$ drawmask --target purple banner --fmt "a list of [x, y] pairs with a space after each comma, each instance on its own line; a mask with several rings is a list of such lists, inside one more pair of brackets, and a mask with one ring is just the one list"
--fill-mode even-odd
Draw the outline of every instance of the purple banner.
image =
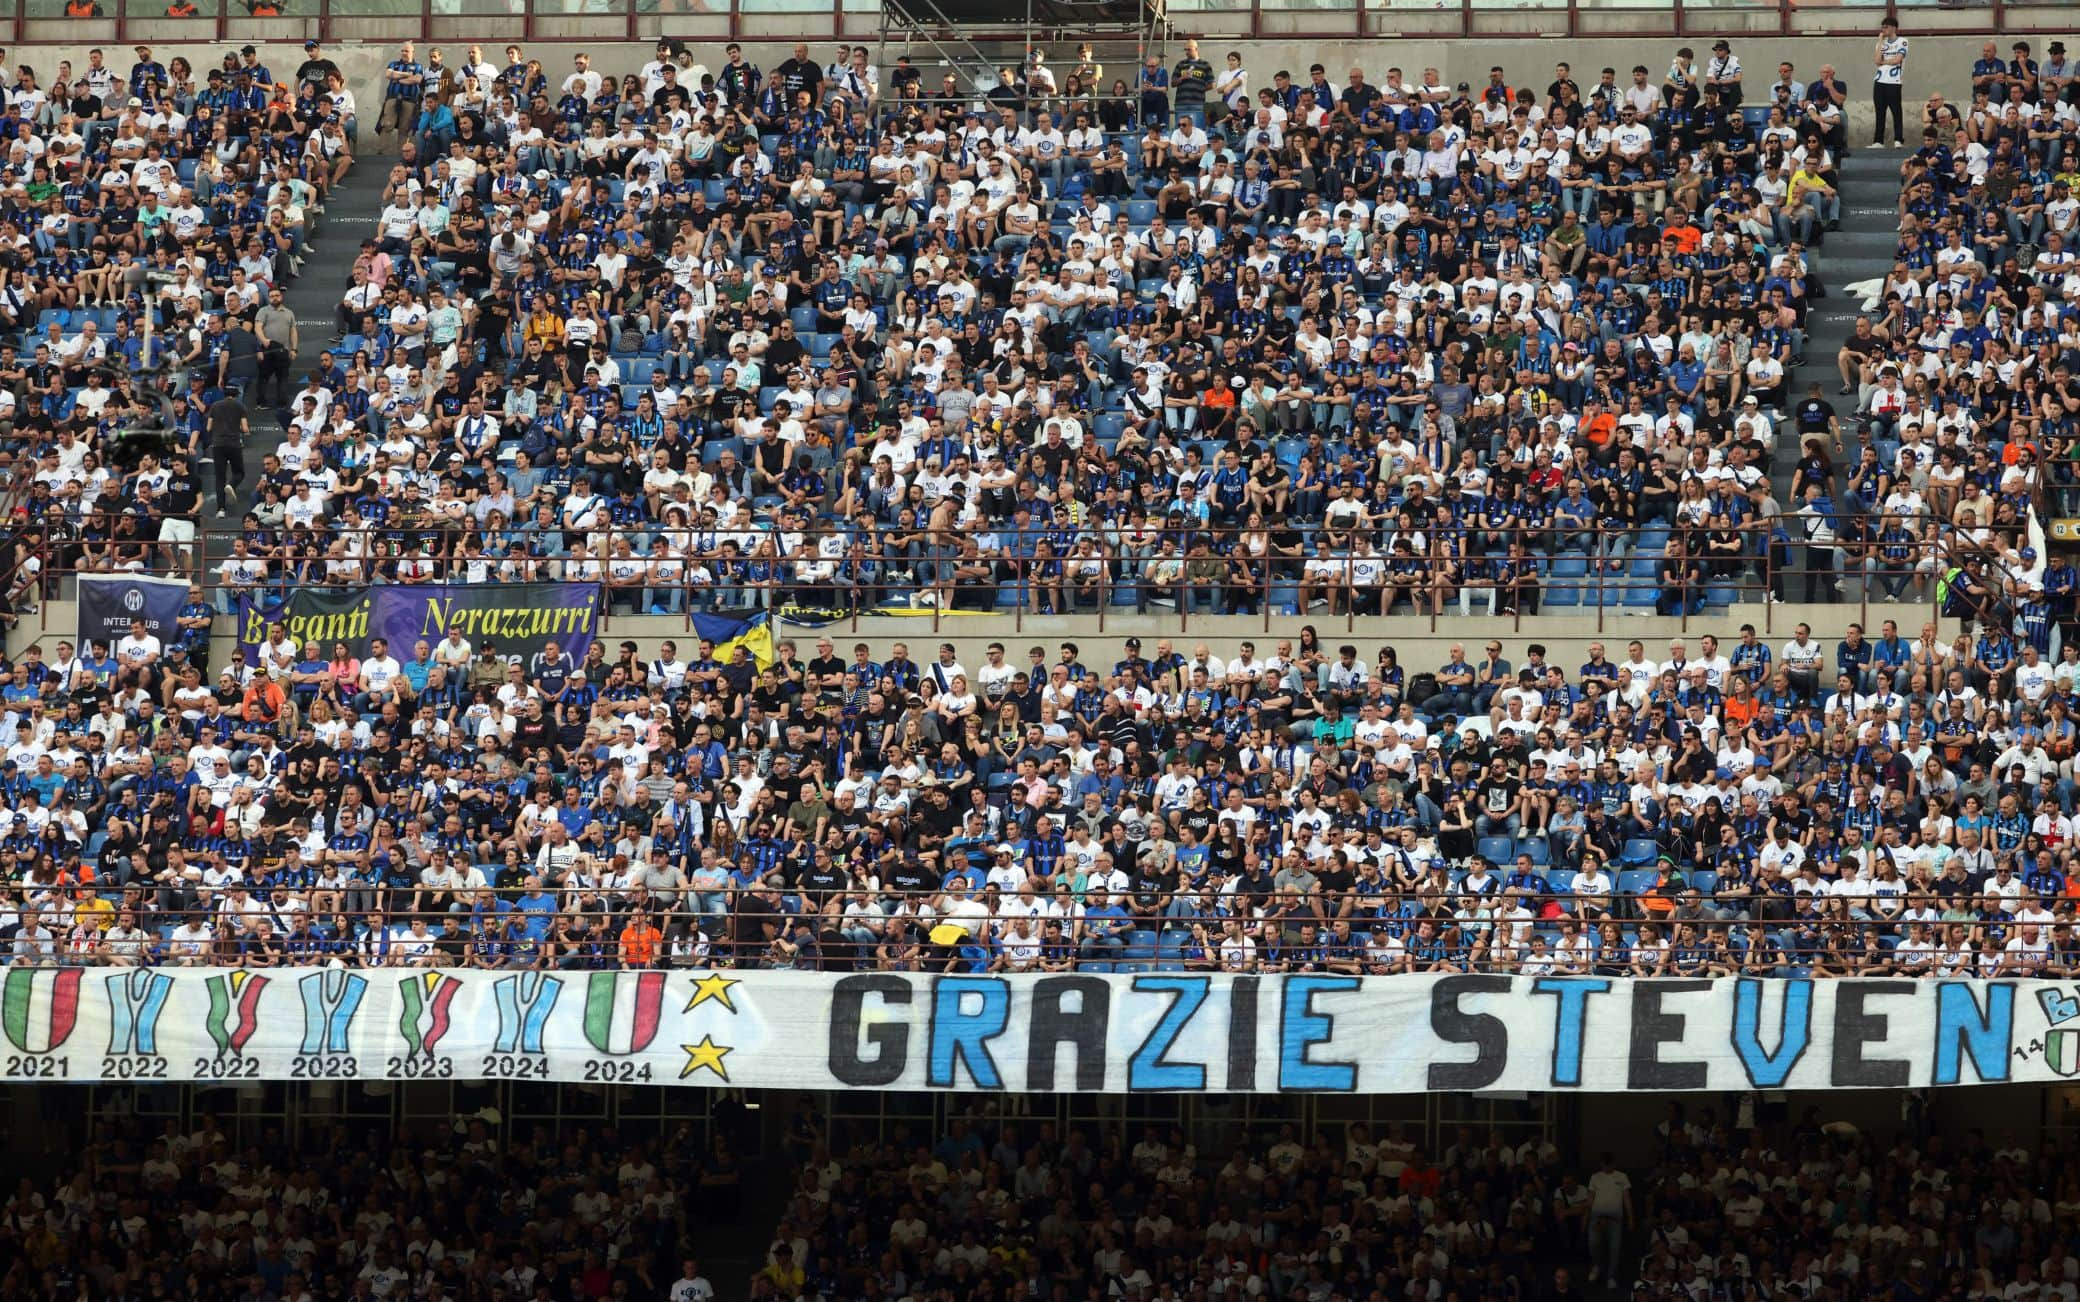
[[438, 643], [450, 629], [458, 627], [479, 651], [490, 641], [502, 656], [530, 656], [552, 640], [576, 660], [582, 660], [596, 635], [603, 589], [597, 584], [565, 583], [522, 585], [390, 585], [300, 589], [266, 599], [242, 598], [239, 610], [239, 645], [246, 662], [253, 665], [273, 623], [281, 623], [296, 646], [314, 640], [328, 657], [335, 642], [345, 642], [356, 657], [364, 656], [373, 637], [386, 639], [391, 656], [408, 661], [417, 640]]

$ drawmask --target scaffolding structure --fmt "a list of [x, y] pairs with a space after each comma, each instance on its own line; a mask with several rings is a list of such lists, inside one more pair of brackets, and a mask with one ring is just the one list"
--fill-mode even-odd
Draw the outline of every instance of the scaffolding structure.
[[908, 56], [918, 65], [921, 54], [956, 75], [962, 85], [981, 95], [996, 86], [1000, 69], [1014, 67], [1022, 83], [1036, 53], [1049, 44], [1091, 45], [1095, 56], [1123, 59], [1131, 49], [1131, 66], [1138, 66], [1152, 50], [1163, 56], [1172, 37], [1167, 0], [1020, 0], [1023, 10], [1013, 10], [999, 0], [883, 0], [878, 66], [886, 68], [891, 56]]

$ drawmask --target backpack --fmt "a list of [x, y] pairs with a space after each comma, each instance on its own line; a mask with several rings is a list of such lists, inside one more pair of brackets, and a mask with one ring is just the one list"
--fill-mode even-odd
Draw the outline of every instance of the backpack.
[[1407, 703], [1418, 706], [1438, 695], [1440, 689], [1436, 674], [1425, 672], [1413, 675], [1410, 679], [1405, 695]]

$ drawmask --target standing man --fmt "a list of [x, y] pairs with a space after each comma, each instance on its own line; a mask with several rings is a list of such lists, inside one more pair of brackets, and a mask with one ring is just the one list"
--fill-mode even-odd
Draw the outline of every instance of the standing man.
[[417, 60], [413, 41], [404, 41], [399, 48], [399, 57], [387, 64], [384, 77], [384, 97], [376, 128], [378, 136], [387, 130], [403, 133], [417, 118], [422, 98], [425, 78], [424, 66]]
[[1889, 112], [1892, 121], [1893, 149], [1904, 149], [1903, 111], [1902, 107], [1904, 70], [1908, 54], [1909, 41], [1901, 35], [1897, 18], [1888, 15], [1881, 23], [1880, 34], [1874, 49], [1874, 70], [1873, 89], [1874, 123], [1872, 145], [1873, 149], [1884, 148], [1885, 121]]
[[268, 405], [270, 391], [274, 394], [272, 405], [278, 408], [286, 406], [289, 398], [288, 384], [293, 360], [300, 346], [295, 315], [286, 305], [283, 290], [277, 286], [270, 288], [268, 303], [255, 313], [254, 328], [262, 346], [255, 402], [264, 407]]
[[1721, 105], [1730, 111], [1737, 112], [1743, 101], [1743, 70], [1738, 56], [1733, 53], [1729, 41], [1720, 38], [1712, 47], [1712, 57], [1707, 63], [1704, 76], [1704, 89], [1717, 91]]
[[248, 412], [236, 389], [231, 389], [209, 406], [206, 417], [209, 441], [215, 472], [219, 515], [230, 515], [233, 498], [244, 479], [243, 442], [251, 430]]
[[1602, 1155], [1598, 1170], [1587, 1181], [1590, 1198], [1588, 1233], [1591, 1260], [1590, 1283], [1605, 1279], [1612, 1288], [1618, 1287], [1624, 1231], [1636, 1225], [1636, 1211], [1629, 1177], [1617, 1167], [1613, 1155], [1607, 1152]]

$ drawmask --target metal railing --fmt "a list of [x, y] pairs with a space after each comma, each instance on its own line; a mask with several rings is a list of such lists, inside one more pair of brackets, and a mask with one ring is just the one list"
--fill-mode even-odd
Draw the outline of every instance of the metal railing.
[[[511, 0], [192, 0], [86, 0], [8, 0], [0, 5], [0, 34], [16, 45], [150, 41], [177, 49], [185, 42], [298, 42], [310, 36], [329, 41], [586, 42], [680, 40], [881, 41], [886, 33], [880, 0], [555, 0], [547, 5]], [[1361, 0], [1350, 3], [1256, 0], [1233, 7], [1197, 0], [1168, 8], [1168, 27], [1177, 35], [1266, 40], [1379, 37], [1577, 38], [1581, 37], [1838, 36], [1874, 34], [1885, 13], [1900, 9], [1914, 36], [2061, 33], [2074, 29], [2070, 5], [1989, 0], [1954, 4], [1820, 3], [1780, 0]], [[982, 42], [1074, 41], [1086, 33], [1072, 27], [1027, 27], [1008, 6], [999, 21], [960, 25], [965, 37]], [[920, 44], [922, 63], [930, 63], [931, 31], [905, 29]]]
[[[853, 623], [879, 613], [931, 619], [933, 628], [971, 614], [996, 614], [1016, 621], [1072, 615], [1093, 619], [1100, 634], [1111, 619], [1174, 616], [1180, 630], [1207, 616], [1257, 618], [1268, 633], [1275, 619], [1301, 617], [1358, 627], [1359, 621], [1389, 614], [1436, 629], [1451, 616], [1504, 617], [1515, 631], [1541, 615], [1594, 615], [1598, 632], [1627, 615], [1659, 615], [1714, 626], [1733, 610], [1768, 634], [1780, 601], [1848, 606], [1864, 624], [1874, 616], [1942, 619], [1936, 581], [1963, 551], [1926, 516], [1913, 522], [1910, 556], [1887, 560], [1873, 543], [1771, 545], [1757, 523], [1734, 526], [1738, 551], [1706, 559], [1707, 576], [1681, 599], [1663, 589], [1661, 525], [1428, 529], [1422, 552], [1395, 553], [1392, 528], [1362, 531], [1379, 545], [1375, 555], [1317, 554], [1326, 526], [1303, 528], [1300, 554], [1251, 553], [1270, 533], [1228, 526], [1151, 525], [1125, 544], [1086, 524], [1094, 550], [1049, 557], [961, 558], [956, 541], [927, 531], [915, 545], [889, 542], [884, 528], [880, 565], [871, 578], [798, 576], [795, 563], [814, 563], [820, 540], [855, 533], [813, 526], [800, 531], [799, 550], [764, 577], [715, 577], [712, 583], [607, 582], [603, 623], [640, 613], [682, 619], [690, 631], [694, 614], [796, 613], [812, 623]], [[219, 613], [234, 614], [239, 592], [218, 582], [220, 560], [243, 531], [211, 529], [190, 548], [141, 539], [132, 544], [150, 572], [186, 576], [215, 590]], [[590, 564], [610, 569], [623, 540], [633, 561], [649, 557], [649, 539], [666, 530], [653, 526], [560, 531], [587, 540]], [[44, 596], [59, 597], [75, 574], [114, 572], [68, 541], [45, 556]], [[366, 581], [395, 582], [400, 549], [392, 543], [419, 530], [365, 526]], [[456, 527], [427, 553], [434, 583], [461, 566], [478, 529]], [[285, 572], [277, 560], [254, 596], [333, 584]], [[572, 581], [568, 554], [534, 560], [535, 573], [503, 581]], [[1513, 578], [1463, 577], [1466, 552], [1477, 562], [1517, 565]], [[1997, 554], [1985, 553], [1989, 585], [2003, 587]], [[1378, 583], [1362, 582], [1364, 561], [1382, 572]], [[1398, 555], [1409, 563], [1405, 575], [1386, 573]], [[327, 544], [346, 532], [335, 523], [322, 531]], [[43, 631], [47, 602], [31, 620]]]
[[[51, 932], [48, 952], [14, 950], [13, 961], [26, 965], [446, 966], [574, 969], [690, 967], [933, 970], [987, 963], [1004, 970], [1197, 968], [1239, 971], [1523, 971], [1638, 976], [1859, 974], [1990, 975], [2016, 929], [2035, 925], [2054, 948], [2045, 956], [2006, 954], [2000, 976], [2080, 975], [2080, 946], [2070, 908], [2043, 924], [1952, 908], [1925, 882], [1912, 893], [1850, 900], [1827, 893], [1782, 894], [1751, 885], [1698, 889], [1673, 872], [1665, 883], [1602, 884], [1597, 895], [1565, 890], [1467, 888], [1463, 878], [1375, 893], [1276, 892], [1260, 897], [1264, 915], [1230, 915], [1216, 888], [1189, 888], [1152, 899], [1117, 891], [1122, 917], [1081, 918], [1091, 888], [1035, 876], [1029, 889], [982, 888], [992, 917], [959, 938], [909, 929], [917, 906], [946, 897], [944, 888], [909, 891], [855, 883], [833, 889], [735, 886], [621, 894], [571, 884], [464, 891], [368, 884], [277, 892], [264, 872], [248, 883], [165, 908], [148, 907], [157, 883], [82, 889], [111, 908], [24, 904], [24, 925]], [[1943, 966], [1939, 952], [1897, 951], [1910, 938], [1972, 955], [1966, 973]], [[1369, 949], [1376, 930], [1398, 937], [1402, 948]], [[874, 918], [844, 909], [869, 900], [890, 912]], [[1041, 952], [1026, 961], [1006, 958], [1009, 947]]]

